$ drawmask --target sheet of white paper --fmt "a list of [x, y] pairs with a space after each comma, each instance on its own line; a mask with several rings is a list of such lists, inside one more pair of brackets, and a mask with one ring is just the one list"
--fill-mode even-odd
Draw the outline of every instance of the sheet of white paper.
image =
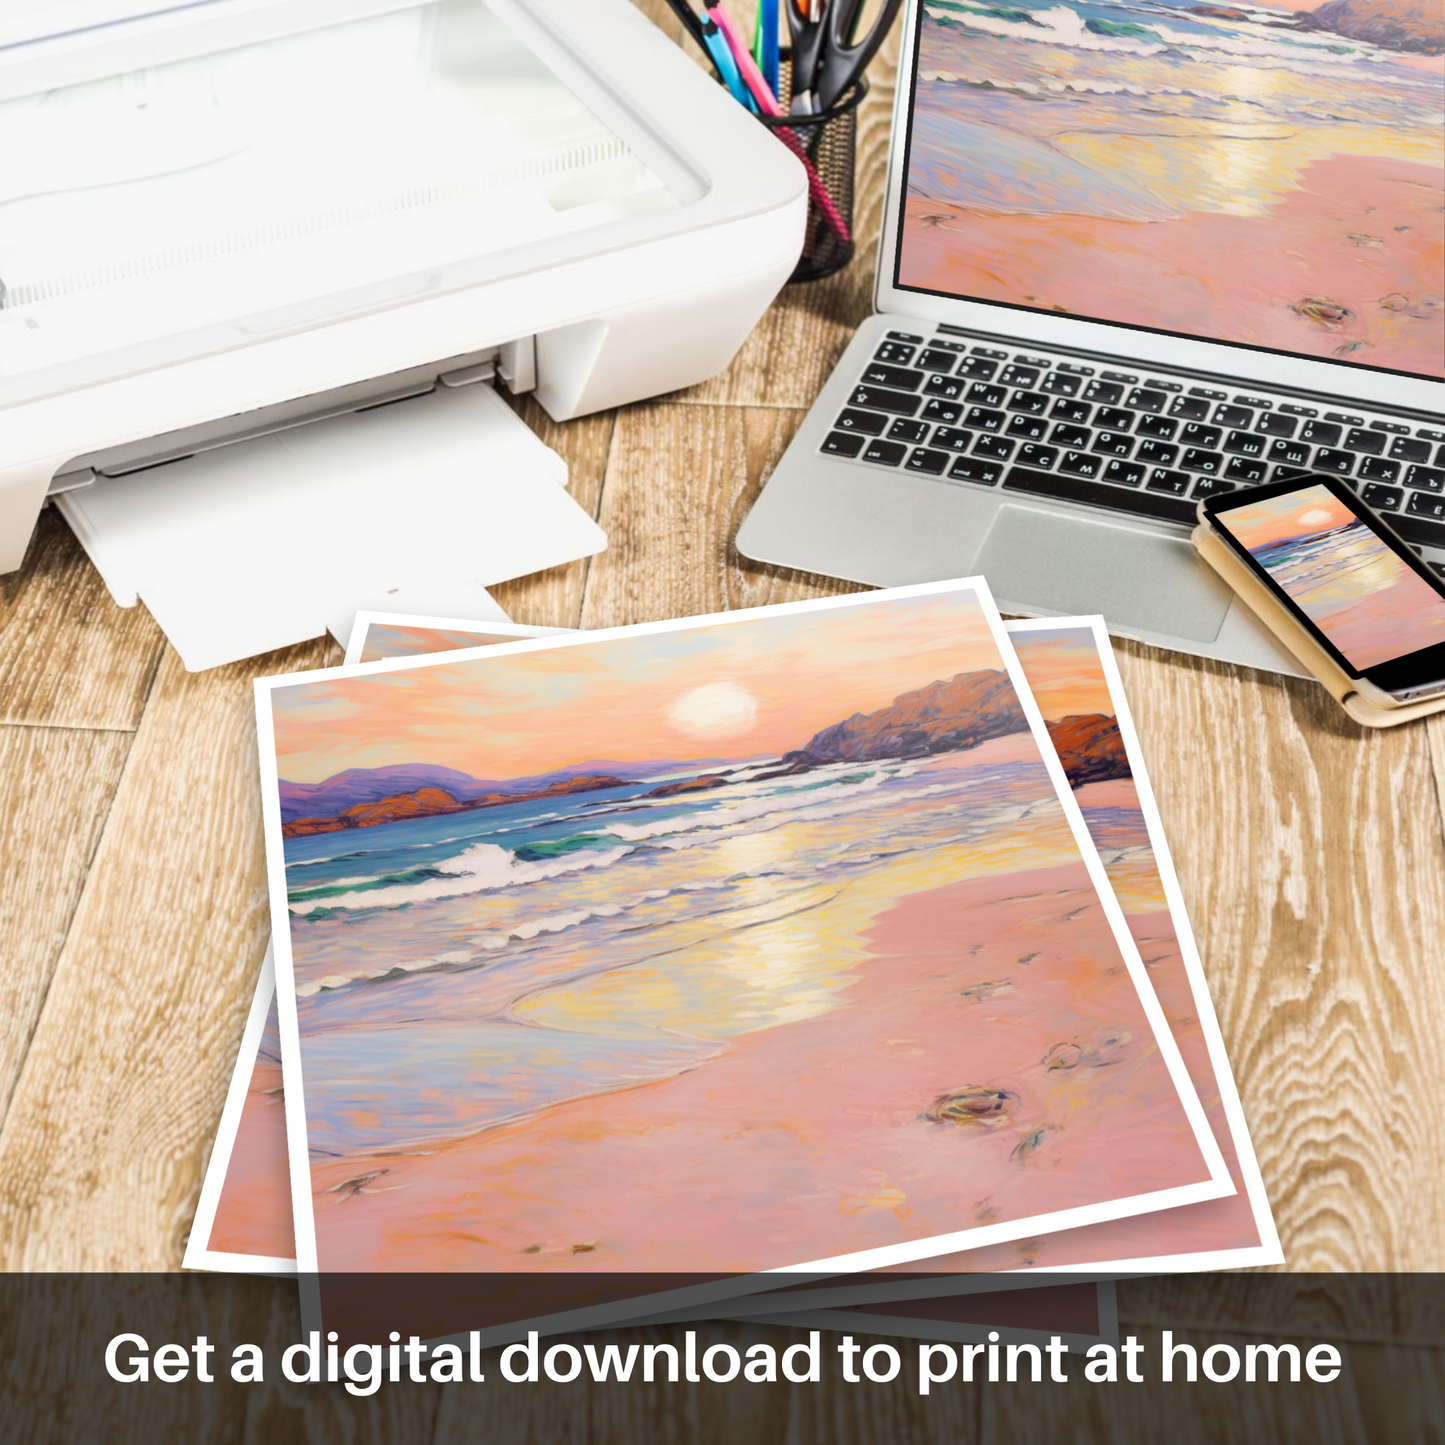
[[66, 493], [56, 500], [122, 606], [145, 601], [190, 670], [201, 670], [307, 640], [327, 631], [347, 637], [357, 611], [379, 609], [486, 616], [496, 608], [485, 587], [594, 553], [605, 547], [605, 534], [565, 490], [566, 466], [488, 386], [454, 388], [274, 433]]

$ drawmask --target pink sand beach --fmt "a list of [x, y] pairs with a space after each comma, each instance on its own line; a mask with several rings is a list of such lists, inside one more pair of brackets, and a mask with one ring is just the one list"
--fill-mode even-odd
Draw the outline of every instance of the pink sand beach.
[[[1132, 221], [1092, 216], [953, 212], [938, 220], [939, 202], [911, 197], [901, 276], [904, 284], [1167, 330], [1193, 330], [1236, 342], [1435, 375], [1443, 375], [1441, 278], [1445, 271], [1440, 171], [1422, 163], [1336, 153], [1305, 165], [1297, 184], [1255, 215], [1191, 212], [1170, 220]], [[1332, 303], [1334, 309], [1305, 305], [1311, 298]]]
[[[749, 1272], [1204, 1180], [1208, 1174], [1082, 863], [935, 886], [884, 905], [862, 931], [864, 951], [840, 1005], [821, 1015], [735, 1038], [720, 1055], [672, 1079], [568, 1102], [522, 1124], [499, 1127], [420, 1157], [371, 1157], [314, 1163], [312, 1173], [321, 1268], [328, 1270], [675, 1271], [706, 1267]], [[988, 1120], [957, 1124], [927, 1117], [939, 1097], [967, 1087], [1000, 1091], [1006, 1105]]]

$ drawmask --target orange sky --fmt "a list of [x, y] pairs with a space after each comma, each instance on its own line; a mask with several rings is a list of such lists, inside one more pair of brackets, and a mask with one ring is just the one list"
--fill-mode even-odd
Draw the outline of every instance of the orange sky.
[[1245, 547], [1252, 551], [1271, 545], [1283, 539], [1311, 532], [1326, 531], [1345, 524], [1354, 516], [1350, 509], [1340, 502], [1323, 486], [1313, 485], [1221, 514], [1220, 520]]
[[[509, 656], [489, 655], [361, 677], [275, 688], [271, 693], [280, 776], [293, 781], [318, 782], [344, 769], [414, 761], [441, 764], [484, 778], [524, 776], [594, 759], [643, 760], [776, 754], [804, 746], [816, 731], [848, 716], [888, 705], [898, 694], [962, 672], [1003, 666], [985, 616], [971, 592], [959, 591], [595, 642], [589, 641]], [[699, 731], [671, 717], [686, 697], [720, 684], [755, 701], [756, 711], [738, 724], [738, 710], [723, 708], [724, 731]]]
[[1114, 716], [1116, 709], [1110, 694], [1097, 647], [1091, 629], [1078, 627], [1031, 630], [1011, 634], [1011, 639], [1032, 692], [1045, 718], [1051, 720], [1070, 715], [1100, 714]]

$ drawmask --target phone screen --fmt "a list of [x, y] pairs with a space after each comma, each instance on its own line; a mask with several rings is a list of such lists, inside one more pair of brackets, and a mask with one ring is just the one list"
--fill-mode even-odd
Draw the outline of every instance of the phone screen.
[[1347, 489], [1322, 482], [1305, 482], [1298, 487], [1232, 506], [1225, 497], [1211, 513], [1212, 521], [1239, 545], [1260, 572], [1282, 592], [1356, 675], [1364, 675], [1428, 649], [1445, 646], [1445, 594], [1379, 533], [1352, 504]]

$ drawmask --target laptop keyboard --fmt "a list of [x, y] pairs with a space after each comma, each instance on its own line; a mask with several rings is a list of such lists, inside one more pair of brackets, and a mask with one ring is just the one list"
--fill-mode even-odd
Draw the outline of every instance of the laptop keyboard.
[[[1294, 401], [1286, 393], [1236, 394], [1163, 373], [1135, 374], [1082, 364], [1060, 353], [1045, 357], [939, 336], [888, 331], [820, 447], [824, 453], [967, 485], [994, 487], [1101, 507], [1129, 515], [1193, 524], [1199, 499], [1244, 486], [1320, 472], [1348, 479], [1409, 543], [1445, 549], [1445, 431], [1381, 416], [1329, 411]], [[1445, 564], [1430, 563], [1445, 576]]]

